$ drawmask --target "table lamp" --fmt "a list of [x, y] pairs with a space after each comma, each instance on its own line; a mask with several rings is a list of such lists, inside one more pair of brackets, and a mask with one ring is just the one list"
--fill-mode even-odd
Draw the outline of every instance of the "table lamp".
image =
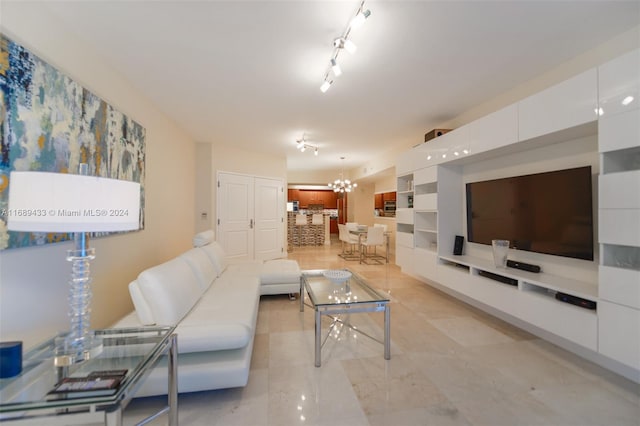
[[74, 233], [75, 248], [67, 251], [67, 260], [72, 262], [72, 271], [69, 283], [69, 306], [70, 332], [57, 342], [56, 357], [67, 363], [79, 362], [90, 358], [101, 351], [103, 342], [92, 333], [90, 326], [91, 277], [89, 263], [95, 258], [94, 249], [88, 246], [88, 232], [105, 232], [126, 231], [139, 229], [140, 205], [140, 183], [92, 176], [87, 176], [87, 164], [80, 164], [80, 174], [71, 174], [40, 172], [11, 172], [10, 176], [7, 229], [15, 231], [55, 233]]

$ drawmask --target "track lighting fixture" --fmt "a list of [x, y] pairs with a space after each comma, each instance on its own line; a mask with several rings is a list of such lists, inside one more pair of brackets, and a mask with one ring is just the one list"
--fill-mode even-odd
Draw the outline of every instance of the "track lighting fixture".
[[299, 152], [304, 152], [308, 149], [313, 151], [315, 156], [318, 156], [319, 152], [319, 150], [317, 146], [310, 144], [306, 141], [305, 136], [303, 135], [302, 139], [297, 140], [296, 143], [296, 148], [301, 151]]
[[365, 10], [364, 5], [365, 1], [362, 0], [357, 11], [355, 16], [351, 20], [349, 24], [342, 35], [334, 40], [334, 52], [324, 76], [324, 80], [319, 89], [324, 93], [329, 89], [333, 82], [331, 75], [334, 77], [338, 77], [343, 73], [338, 63], [338, 57], [341, 51], [345, 50], [351, 54], [355, 53], [358, 47], [348, 38], [352, 29], [355, 29], [362, 25], [371, 14], [370, 10]]

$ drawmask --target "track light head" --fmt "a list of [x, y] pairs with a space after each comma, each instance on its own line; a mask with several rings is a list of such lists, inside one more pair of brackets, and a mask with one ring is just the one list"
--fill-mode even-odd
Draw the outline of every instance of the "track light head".
[[333, 72], [336, 77], [341, 75], [342, 73], [342, 71], [339, 65], [336, 60], [337, 59], [331, 59], [331, 68]]
[[332, 81], [326, 80], [325, 79], [320, 88], [321, 92], [325, 93], [328, 90], [332, 83]]
[[317, 156], [318, 156], [318, 150], [317, 146], [314, 150], [314, 155]]
[[356, 29], [360, 27], [371, 14], [370, 10], [366, 10], [364, 11], [360, 11], [351, 21], [349, 27], [352, 29]]
[[355, 53], [357, 49], [357, 46], [352, 42], [350, 40], [346, 39], [344, 42], [344, 49], [351, 54]]

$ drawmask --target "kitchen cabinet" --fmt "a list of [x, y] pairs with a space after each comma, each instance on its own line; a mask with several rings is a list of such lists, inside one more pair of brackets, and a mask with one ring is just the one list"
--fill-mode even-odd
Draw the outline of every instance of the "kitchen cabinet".
[[[307, 209], [310, 204], [319, 204], [323, 205], [325, 209], [337, 209], [337, 193], [330, 190], [289, 190], [289, 201], [298, 200], [300, 205], [300, 208]], [[296, 196], [298, 198], [291, 198], [293, 195], [292, 191], [297, 191]]]
[[375, 207], [373, 208], [378, 209], [383, 209], [384, 207], [384, 200], [383, 195], [385, 194], [375, 194], [375, 203], [374, 201]]
[[396, 201], [396, 193], [395, 191], [393, 192], [387, 192], [382, 194], [383, 198], [383, 201]]

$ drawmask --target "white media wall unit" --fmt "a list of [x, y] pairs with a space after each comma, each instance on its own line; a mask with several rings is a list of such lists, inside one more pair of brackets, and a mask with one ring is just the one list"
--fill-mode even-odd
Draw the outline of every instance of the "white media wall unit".
[[[584, 72], [545, 90], [418, 146], [400, 155], [396, 167], [398, 195], [396, 262], [404, 272], [634, 381], [640, 383], [640, 50], [635, 50], [616, 59]], [[495, 268], [490, 245], [468, 242], [466, 184], [476, 182], [576, 168], [590, 165], [592, 174], [593, 260], [588, 260], [510, 249], [508, 259], [539, 265], [542, 272], [536, 273], [513, 268]], [[453, 247], [456, 235], [465, 236], [463, 255], [453, 255]], [[566, 298], [578, 298], [582, 306], [566, 303]]]

